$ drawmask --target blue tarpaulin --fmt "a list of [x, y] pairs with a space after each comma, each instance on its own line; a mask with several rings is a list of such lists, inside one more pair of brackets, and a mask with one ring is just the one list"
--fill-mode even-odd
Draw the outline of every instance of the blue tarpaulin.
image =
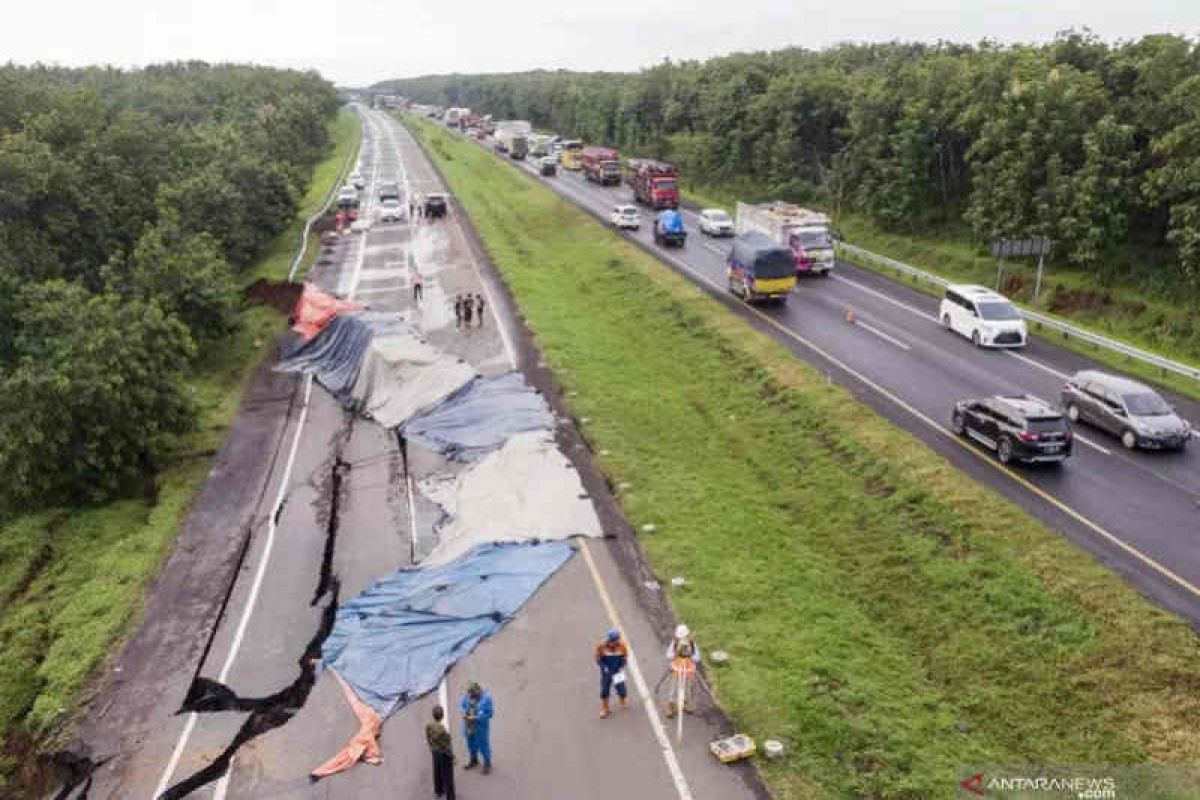
[[322, 649], [323, 665], [335, 669], [362, 700], [384, 717], [435, 688], [448, 669], [486, 638], [499, 630], [549, 577], [571, 558], [575, 548], [564, 541], [520, 544], [490, 543], [479, 545], [461, 557], [444, 565], [399, 570], [380, 580], [338, 609], [334, 626]]
[[513, 434], [554, 428], [554, 419], [540, 393], [528, 385], [520, 373], [510, 372], [495, 376], [477, 378], [433, 409], [414, 417], [399, 429], [406, 438], [460, 462], [472, 461], [502, 446]]

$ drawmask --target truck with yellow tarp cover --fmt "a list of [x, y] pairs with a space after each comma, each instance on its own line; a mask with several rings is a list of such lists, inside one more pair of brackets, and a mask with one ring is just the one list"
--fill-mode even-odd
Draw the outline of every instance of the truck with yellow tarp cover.
[[727, 276], [729, 290], [749, 302], [764, 300], [777, 300], [784, 303], [797, 284], [795, 256], [792, 251], [761, 232], [751, 231], [739, 235], [734, 239], [732, 249], [727, 259]]

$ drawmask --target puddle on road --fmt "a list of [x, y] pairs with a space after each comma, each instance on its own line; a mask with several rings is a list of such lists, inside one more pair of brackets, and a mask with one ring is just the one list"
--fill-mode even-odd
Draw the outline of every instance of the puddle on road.
[[421, 331], [426, 333], [449, 326], [453, 319], [453, 303], [442, 288], [439, 282], [426, 279], [423, 288], [423, 298], [419, 307], [420, 314], [419, 325]]
[[447, 233], [444, 224], [438, 220], [419, 225], [414, 228], [412, 241], [413, 255], [423, 274], [431, 275], [441, 271], [446, 262], [445, 256]]

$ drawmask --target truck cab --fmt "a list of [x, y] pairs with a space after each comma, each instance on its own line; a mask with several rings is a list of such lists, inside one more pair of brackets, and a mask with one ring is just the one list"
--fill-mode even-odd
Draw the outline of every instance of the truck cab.
[[679, 204], [679, 194], [676, 168], [668, 163], [651, 160], [636, 159], [629, 162], [629, 182], [637, 201], [656, 209], [676, 209]]

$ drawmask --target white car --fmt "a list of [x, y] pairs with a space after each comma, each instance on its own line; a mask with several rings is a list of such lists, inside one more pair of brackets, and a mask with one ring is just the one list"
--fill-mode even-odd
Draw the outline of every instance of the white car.
[[699, 230], [706, 235], [717, 237], [732, 237], [735, 233], [733, 220], [725, 210], [713, 208], [702, 210], [699, 215]]
[[1023, 347], [1027, 342], [1027, 328], [1020, 312], [1005, 296], [984, 287], [972, 285], [949, 285], [946, 289], [939, 311], [939, 319], [944, 327], [969, 339], [978, 347]]
[[399, 199], [393, 198], [389, 198], [386, 200], [382, 201], [380, 205], [379, 218], [381, 222], [403, 222], [407, 213], [404, 205]]
[[364, 176], [359, 172], [355, 172], [349, 176], [350, 183], [358, 190], [364, 189], [366, 182]]
[[619, 205], [614, 207], [611, 216], [611, 221], [612, 225], [619, 229], [626, 229], [639, 230], [641, 223], [641, 219], [639, 211], [635, 206], [629, 205]]

